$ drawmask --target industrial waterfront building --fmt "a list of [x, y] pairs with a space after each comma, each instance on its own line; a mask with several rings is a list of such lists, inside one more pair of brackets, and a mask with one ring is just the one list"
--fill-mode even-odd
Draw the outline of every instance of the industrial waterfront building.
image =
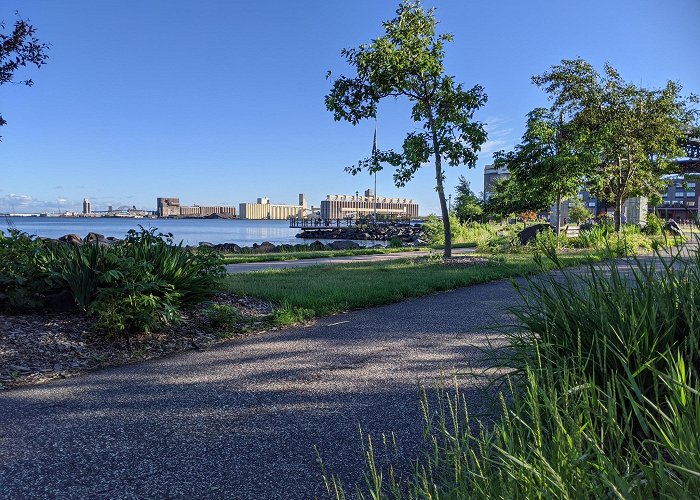
[[419, 206], [412, 199], [402, 198], [392, 198], [375, 196], [372, 190], [368, 188], [362, 196], [356, 195], [327, 195], [326, 199], [321, 201], [320, 214], [321, 219], [337, 219], [367, 217], [373, 215], [376, 207], [376, 215], [384, 217], [409, 218], [418, 216]]
[[291, 218], [302, 218], [308, 215], [308, 206], [305, 194], [299, 194], [299, 205], [271, 204], [269, 199], [265, 197], [258, 198], [256, 203], [239, 203], [239, 217], [243, 219], [264, 220], [262, 219], [277, 220], [285, 220]]
[[236, 217], [236, 208], [232, 206], [201, 206], [197, 205], [189, 206], [181, 206], [179, 198], [171, 198], [159, 197], [157, 200], [157, 210], [156, 212], [159, 217], [206, 217], [216, 215], [228, 218], [232, 218]]

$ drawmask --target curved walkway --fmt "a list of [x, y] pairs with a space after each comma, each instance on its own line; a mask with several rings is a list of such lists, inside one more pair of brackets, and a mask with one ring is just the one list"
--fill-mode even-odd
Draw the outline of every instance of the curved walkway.
[[[103, 370], [49, 384], [0, 393], [0, 498], [170, 498], [303, 499], [326, 496], [314, 448], [318, 449], [329, 471], [337, 473], [347, 486], [362, 480], [363, 456], [358, 428], [374, 436], [394, 432], [400, 447], [396, 463], [411, 463], [422, 441], [418, 382], [431, 386], [443, 371], [480, 369], [487, 336], [498, 338], [488, 327], [505, 320], [505, 309], [518, 299], [510, 281], [500, 281], [395, 304], [321, 319], [312, 326], [276, 331], [229, 342], [207, 351], [184, 353], [163, 359]], [[467, 380], [463, 392], [476, 412], [492, 400], [477, 381]]]

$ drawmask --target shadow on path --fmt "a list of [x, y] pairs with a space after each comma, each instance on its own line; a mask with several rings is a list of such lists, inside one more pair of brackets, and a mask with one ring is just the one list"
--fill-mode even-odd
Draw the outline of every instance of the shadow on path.
[[[0, 496], [11, 498], [53, 497], [72, 498], [97, 497], [122, 498], [156, 497], [309, 498], [325, 496], [314, 448], [316, 445], [327, 466], [348, 485], [362, 480], [363, 459], [359, 430], [376, 435], [394, 432], [400, 447], [397, 462], [411, 463], [423, 441], [418, 383], [433, 386], [444, 372], [481, 370], [488, 337], [496, 343], [500, 338], [488, 328], [507, 320], [503, 312], [518, 299], [510, 283], [503, 281], [434, 295], [387, 306], [325, 318], [308, 328], [296, 328], [235, 340], [203, 352], [191, 352], [129, 366], [106, 369], [71, 379], [0, 393]], [[464, 392], [473, 411], [485, 410], [493, 399], [482, 389], [486, 382], [463, 379]]]

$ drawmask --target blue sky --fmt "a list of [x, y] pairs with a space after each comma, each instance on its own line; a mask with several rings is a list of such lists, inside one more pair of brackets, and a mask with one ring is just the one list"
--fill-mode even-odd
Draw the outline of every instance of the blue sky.
[[[49, 63], [39, 71], [29, 69], [16, 76], [33, 78], [34, 87], [0, 86], [0, 112], [9, 123], [0, 129], [0, 212], [77, 209], [83, 197], [91, 198], [95, 209], [126, 204], [153, 210], [157, 196], [177, 196], [186, 204], [236, 204], [265, 196], [278, 203], [293, 203], [301, 191], [316, 205], [327, 194], [353, 193], [372, 186], [371, 177], [347, 175], [342, 169], [371, 152], [373, 123], [354, 126], [333, 121], [322, 100], [330, 87], [325, 72], [350, 73], [340, 57], [340, 49], [365, 43], [382, 34], [380, 22], [392, 18], [399, 1], [372, 0], [240, 1], [209, 0], [189, 1], [0, 0], [0, 19], [12, 24], [17, 9], [36, 26], [40, 38], [52, 44]], [[450, 191], [463, 173], [478, 193], [483, 185], [482, 169], [495, 150], [514, 146], [522, 133], [525, 113], [548, 102], [545, 95], [531, 84], [529, 78], [563, 59], [581, 56], [600, 68], [606, 60], [619, 70], [625, 79], [654, 88], [670, 79], [682, 83], [685, 93], [700, 93], [700, 0], [447, 0], [423, 2], [436, 8], [440, 31], [453, 33], [455, 41], [447, 46], [446, 70], [467, 86], [480, 83], [490, 98], [476, 118], [487, 124], [489, 136], [476, 169], [452, 168], [446, 172]], [[403, 189], [394, 188], [389, 170], [379, 175], [378, 194], [415, 198], [424, 213], [438, 212], [432, 167], [426, 167]], [[382, 103], [378, 119], [380, 148], [400, 147], [405, 133], [414, 129], [405, 101]]]

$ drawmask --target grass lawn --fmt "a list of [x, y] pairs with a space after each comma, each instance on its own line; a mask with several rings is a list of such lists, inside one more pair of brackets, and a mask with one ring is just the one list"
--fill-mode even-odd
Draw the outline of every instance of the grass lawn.
[[[428, 294], [500, 279], [532, 274], [540, 271], [531, 254], [515, 254], [497, 259], [489, 256], [489, 263], [464, 266], [444, 265], [435, 258], [425, 257], [373, 263], [341, 264], [238, 274], [226, 277], [226, 288], [235, 294], [259, 297], [282, 305], [282, 310], [286, 316], [280, 323], [288, 323], [316, 316], [323, 316], [346, 310], [382, 305]], [[561, 255], [561, 261], [566, 265], [575, 265], [603, 260], [602, 253], [574, 252]]]
[[[278, 252], [263, 254], [225, 254], [224, 259], [226, 264], [279, 261], [285, 261], [320, 258], [353, 256], [362, 255], [371, 255], [407, 252], [407, 253], [421, 251], [432, 250], [436, 251], [445, 248], [441, 246], [426, 246], [424, 247], [374, 248], [365, 248], [346, 250], [331, 250]], [[477, 243], [469, 243], [465, 244], [455, 244], [452, 248], [464, 248], [475, 247]]]

